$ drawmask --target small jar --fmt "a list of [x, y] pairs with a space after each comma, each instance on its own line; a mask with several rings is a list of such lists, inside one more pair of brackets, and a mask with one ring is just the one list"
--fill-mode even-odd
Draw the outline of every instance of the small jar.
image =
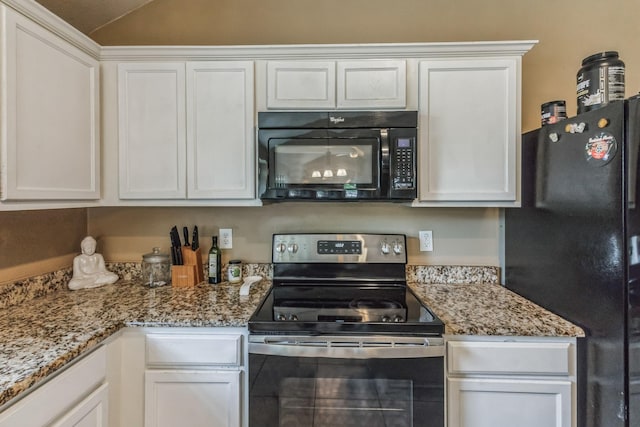
[[231, 283], [238, 283], [242, 281], [242, 264], [241, 260], [230, 260], [228, 266], [227, 270], [228, 282]]
[[170, 283], [171, 277], [171, 266], [168, 254], [162, 254], [159, 247], [154, 247], [151, 253], [145, 254], [143, 255], [142, 266], [142, 276], [144, 283], [150, 287], [159, 287]]

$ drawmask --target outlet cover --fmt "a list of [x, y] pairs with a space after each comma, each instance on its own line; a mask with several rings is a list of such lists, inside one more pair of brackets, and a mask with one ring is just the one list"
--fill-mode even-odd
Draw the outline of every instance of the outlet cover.
[[433, 251], [433, 240], [432, 231], [430, 230], [426, 230], [424, 231], [419, 231], [420, 252], [421, 251]]
[[219, 229], [219, 248], [222, 249], [232, 249], [233, 244], [232, 239], [232, 229], [221, 229], [223, 228]]

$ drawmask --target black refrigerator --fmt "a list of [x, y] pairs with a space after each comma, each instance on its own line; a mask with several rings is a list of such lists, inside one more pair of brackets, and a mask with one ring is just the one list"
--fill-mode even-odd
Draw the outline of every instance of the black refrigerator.
[[578, 427], [640, 427], [640, 236], [640, 201], [638, 179], [638, 147], [640, 143], [640, 95], [625, 101], [616, 102], [525, 134], [522, 141], [522, 207], [505, 209], [505, 286], [513, 291], [582, 327], [587, 337], [578, 339]]

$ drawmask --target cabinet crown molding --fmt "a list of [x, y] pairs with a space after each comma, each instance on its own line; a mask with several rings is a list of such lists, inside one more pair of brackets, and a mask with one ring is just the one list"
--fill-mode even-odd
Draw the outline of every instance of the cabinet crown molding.
[[422, 57], [437, 58], [504, 56], [522, 56], [537, 44], [538, 40], [528, 40], [524, 41], [489, 41], [467, 42], [409, 43], [327, 44], [277, 45], [201, 46], [105, 46], [101, 48], [100, 59], [104, 61], [202, 60], [273, 59], [293, 59], [302, 57], [306, 60], [313, 59], [331, 59], [354, 58], [361, 59]]
[[90, 56], [95, 59], [98, 59], [100, 54], [100, 45], [95, 42], [68, 23], [35, 1], [15, 0], [0, 0], [0, 4], [4, 4], [20, 13], [53, 33]]

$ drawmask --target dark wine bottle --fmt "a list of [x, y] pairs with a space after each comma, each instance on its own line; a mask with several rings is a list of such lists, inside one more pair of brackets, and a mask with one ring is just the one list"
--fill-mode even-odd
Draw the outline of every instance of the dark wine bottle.
[[221, 268], [222, 264], [221, 259], [221, 251], [218, 245], [218, 240], [217, 236], [212, 236], [212, 246], [209, 252], [208, 257], [209, 272], [208, 275], [208, 283], [212, 284], [216, 284], [221, 282]]

